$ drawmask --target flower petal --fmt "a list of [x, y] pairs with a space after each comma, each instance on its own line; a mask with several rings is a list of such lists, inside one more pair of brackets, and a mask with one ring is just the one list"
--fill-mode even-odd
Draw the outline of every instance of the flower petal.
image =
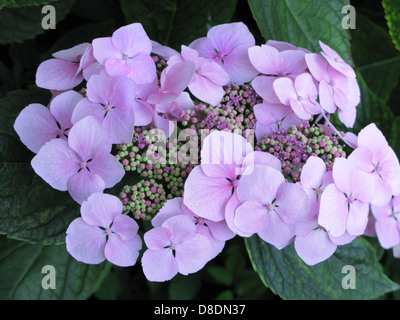
[[90, 195], [94, 193], [101, 192], [105, 189], [105, 184], [103, 180], [99, 175], [91, 173], [86, 169], [82, 169], [81, 171], [74, 175], [69, 179], [67, 184], [69, 193], [74, 200], [80, 204], [87, 199]]
[[142, 266], [144, 275], [146, 276], [147, 280], [151, 281], [160, 282], [167, 281], [173, 278], [178, 272], [178, 265], [174, 256], [171, 249], [167, 248], [154, 251], [149, 249], [144, 252], [141, 261]]
[[83, 78], [83, 74], [77, 72], [79, 65], [78, 63], [57, 59], [50, 59], [42, 62], [39, 66], [37, 70], [36, 77], [36, 85], [42, 88], [53, 90], [67, 90], [71, 89], [75, 87], [82, 82]]
[[115, 265], [123, 267], [134, 266], [139, 256], [139, 250], [141, 249], [142, 243], [141, 238], [137, 235], [127, 240], [123, 240], [120, 236], [115, 234], [111, 234], [105, 246], [104, 254], [107, 260]]
[[123, 207], [121, 201], [116, 197], [108, 194], [98, 193], [94, 193], [88, 197], [86, 201], [83, 201], [81, 208], [81, 217], [87, 224], [104, 228], [108, 229], [113, 222], [116, 216], [122, 213]]

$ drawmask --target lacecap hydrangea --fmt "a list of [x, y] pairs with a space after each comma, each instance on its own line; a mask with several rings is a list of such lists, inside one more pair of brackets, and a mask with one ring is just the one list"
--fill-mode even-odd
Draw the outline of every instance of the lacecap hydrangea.
[[[225, 243], [234, 237], [249, 237], [255, 234], [279, 250], [293, 243], [298, 256], [311, 266], [330, 258], [336, 249], [373, 230], [384, 249], [393, 248], [396, 256], [400, 250], [400, 229], [397, 218], [400, 193], [400, 167], [398, 158], [377, 126], [373, 122], [356, 134], [337, 130], [331, 120], [331, 115], [336, 114], [343, 127], [353, 128], [361, 95], [354, 70], [327, 44], [320, 42], [320, 52], [311, 52], [288, 43], [270, 40], [259, 46], [245, 24], [238, 22], [213, 26], [205, 36], [175, 50], [151, 40], [139, 22], [116, 29], [111, 37], [104, 37], [54, 53], [53, 58], [42, 62], [37, 69], [36, 85], [52, 91], [53, 97], [47, 106], [33, 103], [25, 107], [15, 121], [14, 128], [23, 143], [35, 154], [31, 163], [36, 173], [53, 188], [68, 192], [81, 206], [80, 216], [71, 223], [66, 231], [67, 250], [77, 260], [89, 264], [97, 264], [105, 260], [119, 266], [134, 266], [143, 249], [141, 263], [145, 277], [151, 281], [167, 281], [179, 273], [185, 275], [198, 271], [223, 250]], [[125, 183], [116, 194], [106, 193], [127, 177], [139, 177], [133, 185]]]

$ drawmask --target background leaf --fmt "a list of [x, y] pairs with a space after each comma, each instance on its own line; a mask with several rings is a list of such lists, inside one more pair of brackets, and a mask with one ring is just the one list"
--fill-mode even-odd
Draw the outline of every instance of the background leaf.
[[[279, 250], [265, 242], [256, 235], [246, 239], [246, 245], [254, 268], [265, 285], [284, 299], [373, 299], [392, 291], [399, 289], [399, 285], [390, 280], [384, 273], [377, 259], [375, 249], [364, 239], [360, 238], [345, 246], [340, 246], [331, 258], [314, 266], [309, 266], [300, 259], [294, 249], [293, 244], [283, 249]], [[343, 274], [341, 269], [346, 265], [351, 265], [355, 267], [356, 273], [356, 289], [342, 289]]]
[[[4, 44], [18, 42], [23, 42], [24, 40], [36, 38], [36, 36], [45, 32], [52, 32], [52, 29], [46, 30], [42, 28], [42, 20], [45, 16], [41, 11], [41, 7], [35, 6], [30, 7], [14, 8], [2, 8], [0, 11], [0, 44]], [[53, 3], [56, 13], [56, 24], [63, 19], [64, 19], [69, 12], [75, 0], [64, 0]]]
[[351, 63], [350, 55], [348, 34], [346, 30], [342, 28], [342, 20], [344, 16], [341, 12], [343, 6], [348, 5], [350, 1], [344, 0], [328, 0], [324, 1], [316, 0], [304, 0], [300, 1], [292, 0], [249, 0], [249, 4], [251, 8], [253, 15], [266, 41], [271, 39], [272, 40], [284, 41], [300, 47], [306, 48], [313, 52], [321, 52], [318, 42], [320, 40], [338, 52], [344, 60]]
[[385, 17], [387, 21], [389, 28], [389, 32], [392, 38], [393, 42], [398, 50], [400, 50], [400, 18], [399, 14], [400, 10], [400, 2], [396, 0], [382, 0], [382, 4], [385, 10]]
[[4, 7], [9, 7], [9, 8], [13, 7], [17, 7], [36, 6], [42, 6], [58, 0], [1, 0], [0, 3], [0, 9]]
[[[89, 265], [76, 261], [66, 250], [65, 245], [55, 246], [47, 246], [33, 245], [0, 237], [0, 272], [2, 276], [0, 278], [0, 299], [5, 300], [69, 300], [86, 299], [90, 297], [100, 285], [109, 272], [111, 265], [107, 262], [97, 265]], [[44, 289], [42, 286], [42, 279], [48, 273], [42, 273], [42, 268], [46, 265], [54, 266], [56, 274], [55, 281], [56, 289]]]
[[174, 0], [155, 0], [151, 1], [139, 0], [120, 0], [121, 5], [126, 18], [126, 23], [139, 22], [143, 24], [144, 28], [151, 39], [173, 48], [179, 50], [182, 44], [187, 45], [197, 38], [206, 36], [208, 30], [215, 25], [230, 22], [236, 7], [237, 0], [228, 0], [212, 1], [208, 0], [198, 1]]

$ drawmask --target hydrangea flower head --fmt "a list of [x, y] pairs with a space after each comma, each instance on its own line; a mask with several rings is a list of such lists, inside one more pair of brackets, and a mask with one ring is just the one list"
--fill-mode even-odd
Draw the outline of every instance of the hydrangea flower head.
[[72, 221], [67, 230], [66, 243], [68, 252], [77, 260], [89, 264], [97, 264], [102, 262], [106, 259], [110, 262], [118, 266], [133, 266], [136, 262], [143, 243], [137, 233], [139, 227], [133, 219], [122, 213], [122, 204], [118, 198], [109, 194], [95, 193], [82, 203], [81, 210], [81, 216]]

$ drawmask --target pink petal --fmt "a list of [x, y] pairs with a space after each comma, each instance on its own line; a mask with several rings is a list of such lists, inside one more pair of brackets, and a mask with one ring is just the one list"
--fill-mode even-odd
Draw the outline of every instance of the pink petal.
[[351, 235], [356, 235], [354, 236], [362, 235], [364, 232], [368, 222], [369, 207], [369, 203], [364, 203], [360, 201], [356, 201], [350, 204], [350, 208], [347, 220], [347, 232]]
[[57, 121], [60, 125], [63, 130], [67, 129], [72, 127], [72, 121], [71, 123], [72, 114], [78, 102], [83, 99], [82, 95], [75, 91], [71, 90], [62, 93], [55, 97], [52, 101], [50, 105], [50, 110], [52, 114]]
[[389, 184], [392, 190], [393, 195], [397, 196], [400, 195], [400, 165], [397, 156], [390, 146], [386, 155], [381, 161], [382, 169], [380, 172], [380, 174], [385, 181]]
[[326, 260], [333, 255], [337, 248], [337, 245], [333, 243], [330, 239], [328, 235], [325, 231], [321, 229], [317, 229], [306, 236], [302, 237], [297, 236], [294, 242], [295, 249], [300, 258], [308, 265], [314, 265]]
[[312, 101], [316, 100], [318, 93], [312, 78], [310, 74], [308, 73], [302, 73], [295, 78], [294, 84], [295, 90], [298, 96], [300, 96], [304, 98], [309, 97]]
[[58, 59], [50, 59], [42, 62], [39, 66], [37, 70], [36, 77], [36, 85], [42, 88], [53, 90], [68, 90], [74, 88], [82, 82], [83, 78], [82, 73], [76, 74], [80, 64], [76, 63]]
[[[184, 206], [182, 197], [175, 197], [175, 198], [167, 200], [156, 215], [152, 218], [151, 222], [154, 227], [160, 227], [164, 221], [171, 217], [182, 214], [186, 214], [186, 211], [184, 211], [182, 207]], [[190, 210], [186, 208], [186, 210]]]
[[132, 71], [131, 67], [128, 61], [123, 60], [120, 58], [108, 58], [107, 60], [106, 58], [104, 65], [105, 69], [110, 76], [128, 76]]
[[386, 139], [382, 133], [373, 122], [360, 131], [358, 135], [358, 146], [364, 146], [369, 148], [373, 153], [375, 159], [381, 159], [385, 157], [388, 151], [388, 147], [389, 147], [388, 143]]
[[327, 81], [323, 80], [319, 83], [319, 95], [320, 103], [323, 109], [328, 112], [333, 114], [336, 110], [336, 105], [334, 99], [334, 93], [333, 88], [329, 84]]
[[155, 41], [151, 40], [152, 46], [152, 53], [154, 53], [162, 57], [166, 60], [167, 60], [174, 55], [179, 55], [179, 52], [169, 47], [161, 45], [161, 44]]
[[292, 183], [286, 182], [281, 184], [277, 192], [275, 204], [277, 207], [275, 210], [279, 215], [283, 222], [290, 224], [292, 224], [303, 221], [307, 221], [313, 217], [313, 214], [310, 215], [308, 208], [309, 204], [309, 200], [308, 196], [303, 189], [299, 186]]
[[110, 188], [120, 182], [124, 175], [125, 171], [120, 162], [116, 158], [116, 157], [110, 154], [100, 153], [96, 153], [93, 157], [91, 162], [87, 164], [91, 171], [92, 172], [97, 174], [103, 179], [106, 188]]
[[135, 122], [134, 125], [137, 126], [143, 126], [149, 124], [153, 119], [153, 111], [151, 105], [143, 101], [139, 100], [133, 106]]
[[290, 105], [295, 114], [301, 119], [303, 120], [307, 120], [311, 119], [311, 113], [307, 110], [305, 108], [305, 104], [302, 102], [296, 99], [297, 100], [294, 99], [290, 100]]
[[74, 200], [80, 204], [88, 198], [92, 194], [98, 192], [102, 192], [105, 188], [105, 184], [103, 180], [99, 175], [91, 173], [86, 169], [82, 169], [81, 171], [74, 175], [69, 179], [67, 184], [69, 193]]
[[144, 275], [146, 276], [147, 280], [152, 281], [160, 282], [167, 281], [173, 278], [178, 272], [178, 265], [174, 256], [171, 249], [166, 248], [155, 251], [151, 250], [146, 250], [143, 255], [141, 261], [142, 266]]
[[300, 73], [304, 72], [307, 68], [307, 65], [305, 59], [305, 52], [301, 50], [286, 50], [279, 53], [280, 57], [282, 60], [282, 70], [284, 75], [294, 73]]
[[86, 98], [84, 98], [78, 102], [73, 111], [71, 118], [72, 123], [74, 124], [88, 116], [92, 116], [94, 117], [101, 123], [103, 122], [105, 113], [105, 109], [102, 105], [98, 103], [94, 103], [90, 101]]
[[212, 178], [204, 174], [201, 166], [196, 166], [190, 173], [185, 183], [184, 204], [198, 216], [215, 221], [220, 221], [224, 219], [225, 215], [225, 207], [232, 195], [232, 189], [233, 187], [231, 182], [224, 178]]
[[92, 41], [93, 50], [93, 54], [96, 59], [101, 65], [105, 65], [107, 59], [122, 59], [122, 54], [120, 50], [118, 49], [113, 45], [111, 37], [105, 37], [101, 38], [97, 38]]
[[282, 69], [282, 61], [278, 50], [277, 49], [267, 45], [263, 45], [259, 46], [255, 46], [248, 49], [249, 58], [254, 67], [261, 73], [267, 75], [281, 75], [280, 73]]
[[230, 82], [239, 85], [249, 82], [258, 74], [258, 71], [254, 68], [249, 59], [248, 54], [248, 46], [240, 46], [233, 49], [229, 55], [224, 58], [224, 63], [219, 63], [229, 76]]
[[229, 228], [225, 220], [224, 220], [217, 222], [207, 220], [206, 225], [207, 223], [210, 232], [215, 239], [218, 240], [222, 241], [226, 241], [234, 237], [235, 233]]
[[384, 249], [388, 249], [400, 244], [400, 234], [397, 221], [392, 217], [387, 216], [387, 218], [383, 220], [378, 220], [375, 225], [375, 227], [377, 234], [379, 242]]
[[132, 141], [134, 130], [135, 119], [134, 112], [133, 108], [129, 107], [117, 107], [107, 112], [105, 116], [102, 125], [104, 129], [108, 134], [109, 140], [112, 144], [129, 143]]
[[225, 220], [228, 227], [233, 233], [238, 234], [238, 235], [244, 237], [248, 237], [252, 235], [241, 232], [234, 224], [235, 214], [236, 209], [240, 206], [241, 202], [238, 200], [236, 191], [235, 191], [227, 203], [225, 209]]
[[201, 166], [205, 174], [211, 177], [220, 178], [229, 178], [233, 181], [237, 175], [241, 173], [241, 163], [242, 165], [246, 156], [253, 151], [251, 144], [247, 142], [245, 138], [240, 135], [224, 131], [214, 131], [204, 139], [201, 151]]
[[100, 152], [109, 153], [111, 150], [111, 144], [104, 130], [98, 121], [92, 116], [88, 116], [83, 119], [74, 124], [74, 125], [70, 131], [69, 136], [68, 143], [71, 148], [81, 157], [82, 161], [86, 161], [92, 158], [96, 152]]
[[122, 76], [119, 76], [111, 78], [111, 84], [113, 93], [109, 101], [107, 101], [110, 106], [117, 107], [133, 107], [135, 103], [136, 90], [136, 86], [135, 82], [131, 79], [127, 77]]
[[354, 78], [357, 76], [351, 66], [346, 63], [337, 53], [336, 51], [335, 51], [325, 44], [323, 42], [319, 41], [320, 47], [322, 48], [323, 52], [321, 52], [321, 53], [331, 66], [345, 75], [349, 77]]
[[178, 264], [178, 269], [181, 274], [185, 275], [197, 272], [198, 271], [203, 268], [206, 263], [211, 259], [213, 253], [211, 245], [211, 241], [206, 237], [199, 233], [195, 233], [191, 239], [178, 244], [176, 250], [176, 260]]
[[169, 229], [161, 227], [158, 227], [151, 229], [144, 234], [144, 240], [147, 247], [151, 250], [162, 250], [162, 249], [171, 245], [171, 232]]
[[121, 27], [114, 32], [112, 36], [112, 42], [115, 47], [119, 49], [121, 53], [128, 55], [130, 57], [134, 57], [138, 55], [143, 54], [150, 55], [152, 48], [152, 44], [143, 27], [141, 23], [134, 23]]
[[122, 213], [123, 207], [121, 201], [117, 197], [107, 194], [99, 193], [95, 193], [90, 195], [87, 200], [82, 203], [81, 210], [81, 214], [82, 218], [87, 224], [91, 225], [105, 228], [109, 228], [113, 221], [116, 216]]
[[339, 119], [346, 127], [351, 128], [353, 127], [355, 122], [356, 116], [356, 108], [354, 107], [347, 108], [345, 109], [341, 109], [339, 105], [338, 112]]
[[79, 44], [74, 46], [74, 47], [56, 52], [52, 54], [54, 58], [72, 62], [79, 62], [81, 58], [87, 49], [91, 46], [90, 43], [83, 43]]
[[221, 100], [225, 93], [222, 86], [215, 84], [208, 79], [202, 76], [194, 75], [191, 82], [188, 86], [189, 90], [195, 97], [204, 102], [210, 104], [214, 106], [218, 104]]
[[242, 174], [252, 174], [254, 165], [262, 165], [271, 167], [279, 171], [281, 170], [281, 161], [276, 157], [269, 153], [260, 151], [253, 151], [255, 152], [251, 152], [247, 155], [246, 156], [244, 160], [243, 165], [244, 170]]
[[322, 183], [322, 179], [326, 171], [326, 166], [324, 162], [321, 158], [314, 156], [310, 156], [307, 160], [306, 164], [303, 167], [301, 172], [300, 179], [301, 185], [307, 188], [311, 188], [316, 189], [320, 187]]
[[68, 179], [73, 175], [77, 173], [80, 168], [79, 162], [73, 150], [69, 147], [67, 141], [60, 139], [53, 139], [45, 144], [40, 150], [36, 156], [32, 159], [31, 164], [35, 172], [53, 188], [62, 191], [66, 191]]
[[241, 22], [236, 22], [232, 23], [222, 24], [212, 27], [207, 33], [207, 37], [211, 42], [215, 49], [226, 54], [228, 54], [235, 48], [240, 46], [247, 47], [247, 48], [255, 45], [255, 41], [254, 37], [245, 24]]
[[154, 61], [150, 56], [151, 55], [147, 55], [141, 54], [143, 55], [138, 55], [128, 61], [131, 71], [128, 76], [138, 84], [144, 84], [152, 82], [156, 76], [156, 67]]
[[87, 264], [99, 264], [105, 260], [104, 252], [104, 248], [106, 244], [106, 234], [99, 227], [90, 225], [84, 222], [82, 218], [78, 218], [71, 222], [66, 232], [67, 235], [65, 240], [67, 251], [77, 260]]
[[280, 218], [278, 214], [274, 211], [270, 211], [268, 215], [269, 218], [267, 227], [262, 230], [258, 232], [258, 236], [265, 241], [273, 245], [280, 250], [282, 249], [290, 243], [295, 235], [295, 229], [294, 225], [289, 225], [284, 223]]
[[171, 217], [162, 223], [162, 228], [165, 228], [169, 230], [171, 234], [170, 239], [172, 244], [178, 244], [192, 238], [196, 231], [196, 227], [192, 220], [190, 216], [184, 215], [179, 215]]
[[[240, 178], [239, 183], [237, 190], [238, 199], [242, 202], [253, 200], [265, 205], [271, 204], [275, 198], [279, 188], [284, 182], [284, 178], [281, 172], [271, 167], [260, 165], [255, 165], [252, 173], [248, 175], [244, 175]], [[266, 180], [269, 183], [265, 183]]]
[[344, 194], [340, 190], [336, 188], [335, 184], [329, 184], [326, 188], [322, 194], [321, 198], [320, 209], [318, 220], [318, 224], [325, 228], [329, 232], [336, 237], [343, 235], [345, 233], [348, 213], [348, 202]]
[[227, 85], [229, 82], [229, 76], [220, 65], [213, 61], [204, 61], [201, 66], [200, 70], [198, 70], [199, 74], [215, 84], [221, 86]]
[[280, 101], [282, 103], [285, 105], [289, 105], [292, 99], [297, 101], [297, 93], [296, 93], [293, 81], [290, 78], [286, 77], [276, 79], [273, 83], [273, 86], [274, 90]]
[[278, 79], [277, 77], [267, 76], [258, 76], [253, 79], [251, 83], [253, 87], [257, 94], [267, 102], [273, 104], [281, 104], [280, 100], [275, 92], [273, 84]]
[[141, 247], [142, 242], [139, 236], [134, 237], [128, 240], [124, 240], [119, 236], [115, 234], [111, 234], [105, 246], [104, 254], [107, 260], [115, 265], [123, 267], [134, 266], [139, 256], [139, 251]]
[[374, 178], [375, 182], [374, 186], [375, 186], [373, 195], [370, 199], [371, 204], [377, 206], [383, 206], [389, 203], [392, 198], [392, 190], [389, 184], [384, 180], [377, 174], [374, 174]]
[[86, 91], [88, 99], [92, 102], [99, 103], [106, 105], [109, 103], [111, 98], [113, 94], [113, 89], [111, 85], [111, 80], [109, 77], [101, 75], [93, 75], [87, 83], [87, 91]]
[[268, 215], [269, 213], [265, 205], [253, 200], [243, 202], [235, 211], [234, 225], [242, 232], [247, 234], [251, 234], [256, 233], [260, 231], [266, 227], [268, 222]]
[[323, 81], [327, 84], [330, 80], [330, 77], [328, 73], [328, 64], [326, 60], [320, 55], [315, 53], [307, 53], [309, 54], [305, 54], [305, 59], [309, 70], [315, 79], [320, 82]]
[[16, 119], [14, 124], [14, 128], [21, 140], [32, 152], [37, 153], [44, 144], [57, 136], [59, 131], [55, 119], [47, 107], [40, 104], [30, 104], [22, 110]]

